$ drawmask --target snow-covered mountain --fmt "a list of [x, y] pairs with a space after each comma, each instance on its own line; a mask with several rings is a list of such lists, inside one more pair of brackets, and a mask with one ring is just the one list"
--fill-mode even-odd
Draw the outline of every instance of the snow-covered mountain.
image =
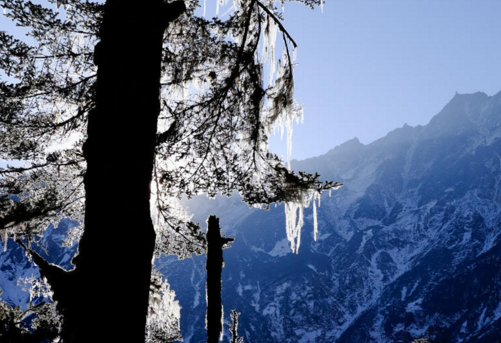
[[[3, 292], [0, 298], [12, 306], [19, 306], [26, 311], [30, 295], [27, 288], [26, 280], [39, 278], [39, 270], [27, 256], [25, 250], [10, 238], [7, 242], [3, 241], [4, 249], [0, 255], [0, 289]], [[62, 248], [63, 242], [67, 236], [67, 231], [76, 225], [73, 221], [63, 219], [55, 229], [51, 224], [45, 232], [44, 236], [38, 239], [31, 247], [48, 261], [68, 269], [72, 269], [71, 259], [75, 253], [77, 248], [76, 244], [69, 248]]]
[[[218, 215], [225, 235], [237, 239], [225, 253], [225, 267], [223, 271], [223, 299], [226, 321], [232, 308], [241, 312], [239, 331], [246, 343], [286, 342], [347, 343], [411, 342], [415, 338], [426, 337], [436, 342], [493, 343], [501, 338], [501, 93], [491, 97], [482, 93], [456, 95], [428, 125], [415, 127], [405, 126], [368, 145], [353, 139], [333, 149], [325, 155], [293, 163], [293, 169], [321, 173], [322, 179], [344, 182], [342, 189], [323, 195], [318, 213], [319, 232], [317, 242], [313, 240], [312, 210], [306, 210], [306, 218], [298, 254], [292, 254], [286, 236], [283, 204], [266, 211], [251, 209], [236, 198], [219, 197], [214, 200], [201, 197], [189, 202], [197, 221], [204, 222], [209, 214]], [[174, 258], [163, 258], [156, 263], [167, 277], [181, 304], [181, 328], [185, 342], [205, 342], [205, 256], [179, 261]], [[0, 287], [6, 292], [1, 296], [13, 304], [23, 301], [19, 288], [11, 285], [20, 277], [35, 272], [25, 259], [23, 251], [9, 248], [1, 257]], [[56, 263], [69, 260], [68, 252], [54, 247], [62, 238], [54, 235], [44, 241]], [[71, 223], [64, 222], [53, 234], [62, 234]]]
[[[312, 214], [308, 212], [298, 255], [291, 253], [285, 232], [284, 210], [282, 206], [266, 211], [245, 212], [246, 205], [232, 199], [219, 198], [213, 203], [198, 199], [194, 210], [204, 213], [197, 218], [203, 222], [209, 213], [219, 215], [224, 232], [237, 240], [225, 253], [225, 267], [223, 273], [223, 299], [226, 317], [233, 307], [241, 312], [240, 331], [246, 342], [410, 342], [416, 338], [425, 337], [437, 342], [498, 342], [501, 332], [501, 93], [491, 97], [481, 93], [456, 95], [428, 125], [415, 127], [405, 126], [366, 146], [354, 138], [322, 156], [293, 163], [293, 169], [320, 173], [323, 179], [341, 181], [346, 185], [331, 195], [324, 194], [319, 211], [319, 239], [313, 242]], [[163, 260], [162, 268], [180, 299], [182, 328], [186, 342], [203, 342], [205, 283], [204, 257], [182, 261]]]

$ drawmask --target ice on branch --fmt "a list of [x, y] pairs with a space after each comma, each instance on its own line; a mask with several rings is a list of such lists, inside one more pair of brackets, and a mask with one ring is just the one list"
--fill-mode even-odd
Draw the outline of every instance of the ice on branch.
[[317, 212], [316, 201], [320, 206], [320, 198], [321, 194], [316, 190], [309, 189], [307, 190], [299, 190], [297, 199], [285, 203], [286, 227], [287, 237], [291, 245], [292, 252], [297, 254], [300, 244], [301, 230], [304, 223], [304, 209], [309, 207], [313, 201], [313, 212], [314, 238], [316, 242], [318, 228], [317, 219]]
[[[318, 201], [313, 205], [315, 237], [318, 229], [316, 211], [319, 204], [320, 193], [326, 189], [314, 178], [303, 180], [286, 180], [286, 191], [281, 189], [283, 178], [292, 175], [290, 163], [292, 147], [293, 124], [303, 122], [303, 109], [294, 99], [293, 65], [295, 58], [297, 45], [281, 23], [282, 15], [271, 0], [246, 2], [232, 0], [233, 5], [228, 9], [230, 25], [220, 25], [220, 19], [215, 18], [204, 30], [186, 31], [189, 27], [181, 25], [172, 27], [169, 44], [165, 52], [167, 57], [165, 66], [169, 71], [162, 78], [162, 110], [159, 122], [158, 141], [163, 144], [157, 148], [156, 167], [159, 171], [152, 188], [152, 207], [153, 219], [157, 232], [157, 250], [168, 251], [172, 249], [172, 243], [193, 244], [185, 233], [199, 232], [197, 228], [187, 225], [189, 219], [177, 220], [176, 206], [170, 202], [182, 193], [190, 197], [204, 192], [213, 198], [218, 192], [229, 196], [236, 187], [251, 205], [266, 208], [273, 201], [286, 201], [287, 231], [294, 252], [300, 245], [299, 234], [304, 221], [304, 208], [309, 206], [312, 201]], [[282, 138], [286, 129], [287, 163], [283, 168], [277, 156], [268, 152], [268, 136], [275, 130], [280, 130]], [[208, 56], [201, 65], [191, 61], [185, 50], [186, 37], [193, 37], [197, 52]], [[199, 37], [210, 37], [213, 43], [206, 45], [200, 44]], [[216, 11], [227, 4], [228, 0], [216, 0]], [[263, 79], [263, 64], [267, 64], [269, 75]], [[203, 244], [201, 238], [193, 246]], [[281, 55], [276, 52], [277, 48], [283, 50]], [[220, 67], [223, 62], [229, 65], [224, 68]], [[277, 38], [283, 38], [283, 43], [277, 42]], [[179, 57], [178, 64], [171, 62]]]
[[162, 229], [164, 222], [165, 218], [163, 218], [161, 209], [165, 207], [169, 209], [170, 214], [181, 221], [185, 222], [190, 221], [193, 215], [188, 213], [187, 209], [180, 203], [178, 198], [166, 195], [161, 193], [157, 188], [156, 178], [153, 180], [156, 181], [152, 183], [151, 189], [151, 193], [150, 208], [152, 220], [154, 226], [157, 234], [159, 234]]
[[284, 50], [283, 57], [283, 62], [279, 61], [277, 73], [274, 86], [269, 90], [270, 98], [267, 109], [268, 121], [268, 131], [274, 131], [280, 129], [282, 139], [285, 128], [287, 131], [287, 166], [290, 170], [290, 160], [292, 148], [292, 136], [294, 120], [297, 123], [303, 122], [303, 108], [297, 103], [293, 97], [294, 82], [292, 76], [292, 68], [289, 57], [288, 52]]
[[36, 277], [33, 275], [30, 277], [20, 277], [17, 282], [18, 286], [21, 286], [23, 291], [28, 292], [30, 296], [30, 302], [37, 298], [47, 298], [52, 301], [53, 292], [46, 278]]
[[193, 215], [189, 213], [186, 207], [181, 204], [178, 198], [160, 190], [160, 183], [157, 175], [154, 174], [151, 188], [150, 211], [153, 225], [156, 233], [155, 252], [155, 257], [162, 255], [175, 255], [181, 259], [191, 257], [192, 253], [201, 254], [205, 253], [205, 236], [198, 224], [191, 221]]
[[169, 341], [180, 340], [180, 307], [179, 303], [175, 298], [175, 292], [170, 290], [170, 286], [167, 280], [163, 280], [160, 272], [154, 272], [152, 276], [148, 314], [146, 328], [146, 343], [157, 343]]
[[275, 20], [268, 15], [266, 17], [265, 26], [263, 32], [263, 44], [262, 55], [265, 63], [269, 64], [269, 86], [273, 86], [273, 78], [275, 71], [275, 64], [276, 66], [275, 57], [275, 48], [277, 35], [277, 31], [278, 27], [275, 22]]
[[[297, 254], [300, 244], [301, 230], [304, 224], [304, 210], [312, 204], [313, 210], [313, 217], [314, 239], [316, 242], [318, 233], [317, 207], [319, 207], [321, 202], [321, 195], [323, 191], [327, 190], [331, 191], [339, 188], [343, 185], [337, 182], [327, 181], [323, 183], [318, 180], [319, 176], [318, 174], [313, 175], [299, 171], [299, 176], [296, 182], [291, 183], [290, 186], [285, 188], [286, 193], [285, 206], [286, 225], [287, 237], [290, 242], [292, 252]], [[289, 176], [294, 174], [290, 172]]]

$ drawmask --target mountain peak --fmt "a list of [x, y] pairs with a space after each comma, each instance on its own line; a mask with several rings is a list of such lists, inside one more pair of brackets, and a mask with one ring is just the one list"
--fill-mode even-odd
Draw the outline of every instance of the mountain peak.
[[332, 153], [336, 154], [343, 153], [351, 153], [360, 149], [361, 148], [365, 147], [365, 145], [359, 141], [360, 140], [356, 137], [355, 137], [351, 139], [330, 150], [327, 154], [331, 154]]
[[470, 103], [480, 101], [484, 101], [490, 97], [485, 93], [480, 91], [477, 92], [473, 93], [467, 93], [461, 94], [457, 92], [456, 92], [454, 96], [451, 100], [446, 106], [446, 108], [449, 104], [453, 104], [458, 102], [463, 103]]
[[470, 129], [479, 124], [484, 120], [482, 117], [489, 114], [484, 111], [486, 106], [493, 98], [483, 92], [479, 92], [468, 94], [459, 94], [457, 91], [455, 95], [448, 103], [437, 115], [433, 117], [428, 125], [426, 125], [426, 130], [432, 134], [440, 134], [444, 132], [448, 132], [451, 134], [456, 134]]
[[361, 143], [357, 137], [355, 137], [341, 144], [340, 147], [353, 147], [361, 146], [365, 145]]

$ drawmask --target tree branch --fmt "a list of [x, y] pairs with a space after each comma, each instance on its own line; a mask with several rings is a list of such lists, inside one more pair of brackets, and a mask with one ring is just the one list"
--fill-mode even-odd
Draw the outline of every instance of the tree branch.
[[280, 29], [289, 39], [292, 43], [295, 49], [296, 47], [297, 49], [297, 45], [293, 38], [290, 35], [283, 25], [281, 23], [277, 17], [263, 4], [260, 1], [256, 0], [257, 3], [259, 7], [260, 7], [276, 22]]

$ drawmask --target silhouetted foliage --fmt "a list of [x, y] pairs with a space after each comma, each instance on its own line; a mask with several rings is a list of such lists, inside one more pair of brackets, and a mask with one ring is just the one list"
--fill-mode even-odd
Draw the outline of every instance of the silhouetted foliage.
[[[13, 307], [3, 301], [0, 301], [0, 341], [3, 343], [38, 343], [47, 340], [51, 341], [59, 335], [59, 327], [58, 318], [54, 308], [51, 304], [42, 302], [35, 305], [30, 301], [27, 310], [23, 310], [19, 307]], [[0, 290], [0, 295], [3, 293]]]
[[[235, 11], [224, 21], [218, 18], [208, 19], [194, 15], [198, 1], [186, 1], [186, 13], [165, 31], [161, 63], [161, 104], [156, 142], [155, 179], [159, 225], [173, 229], [184, 243], [182, 251], [196, 242], [203, 244], [203, 239], [196, 227], [172, 215], [170, 198], [185, 194], [191, 196], [205, 192], [212, 196], [220, 192], [229, 196], [236, 188], [249, 204], [263, 204], [294, 199], [293, 192], [300, 188], [322, 190], [336, 185], [319, 183], [317, 175], [304, 174], [300, 178], [287, 170], [277, 156], [268, 152], [266, 142], [273, 125], [301, 116], [300, 108], [293, 102], [292, 48], [295, 44], [280, 24], [281, 13], [274, 6], [255, 0], [235, 3]], [[28, 161], [25, 167], [10, 167], [1, 171], [1, 193], [19, 196], [19, 202], [2, 202], [1, 231], [27, 235], [39, 234], [51, 222], [56, 222], [62, 217], [70, 217], [83, 224], [84, 203], [83, 180], [86, 165], [81, 147], [87, 136], [88, 115], [96, 107], [96, 62], [106, 53], [97, 49], [95, 58], [92, 49], [97, 44], [104, 11], [104, 4], [79, 0], [50, 2], [44, 6], [20, 0], [4, 0], [0, 2], [8, 17], [29, 29], [30, 41], [24, 42], [5, 32], [0, 32], [0, 66], [9, 78], [0, 82], [0, 158]], [[276, 75], [274, 84], [262, 80], [262, 58], [256, 58], [263, 31], [272, 35], [278, 26], [285, 42], [284, 59], [278, 62], [281, 74]], [[308, 0], [304, 4], [311, 7], [320, 2]], [[178, 244], [171, 244], [171, 249], [177, 249]], [[274, 46], [266, 46], [268, 54]], [[198, 237], [192, 242], [186, 237]]]
[[[236, 1], [228, 17], [207, 19], [194, 14], [199, 1], [177, 1], [170, 3], [159, 0], [144, 2], [109, 0], [104, 4], [83, 0], [49, 0], [43, 5], [21, 0], [1, 0], [0, 4], [16, 24], [27, 28], [29, 39], [23, 40], [0, 31], [0, 67], [7, 77], [0, 81], [0, 159], [25, 161], [24, 167], [9, 167], [0, 170], [1, 215], [0, 226], [4, 239], [21, 237], [29, 248], [33, 236], [42, 234], [49, 223], [56, 223], [62, 218], [72, 218], [80, 224], [70, 232], [67, 243], [80, 239], [79, 252], [72, 271], [57, 270], [57, 277], [48, 277], [64, 318], [63, 337], [67, 342], [144, 341], [152, 254], [177, 254], [181, 259], [205, 251], [205, 234], [178, 208], [177, 199], [184, 194], [190, 197], [204, 192], [213, 197], [219, 192], [228, 196], [236, 189], [249, 205], [267, 206], [276, 201], [302, 202], [305, 192], [318, 192], [338, 185], [332, 182], [320, 183], [318, 175], [293, 173], [267, 148], [268, 135], [276, 125], [291, 126], [303, 113], [293, 98], [293, 49], [297, 46], [280, 22], [281, 12], [271, 3], [258, 0]], [[274, 53], [277, 31], [284, 41], [283, 58], [276, 63]], [[268, 83], [262, 79], [264, 61], [270, 61], [271, 74]], [[118, 316], [95, 309], [102, 306], [114, 308]], [[60, 297], [61, 290], [76, 292], [76, 297]], [[105, 331], [110, 327], [128, 327], [121, 333]], [[309, 7], [319, 4], [321, 0], [301, 0]], [[264, 41], [264, 56], [257, 55], [260, 41]], [[89, 330], [90, 326], [102, 331], [99, 335]], [[127, 279], [127, 286], [116, 284], [122, 279]], [[89, 310], [96, 314], [91, 320], [86, 314]], [[55, 270], [47, 264], [45, 274]]]

